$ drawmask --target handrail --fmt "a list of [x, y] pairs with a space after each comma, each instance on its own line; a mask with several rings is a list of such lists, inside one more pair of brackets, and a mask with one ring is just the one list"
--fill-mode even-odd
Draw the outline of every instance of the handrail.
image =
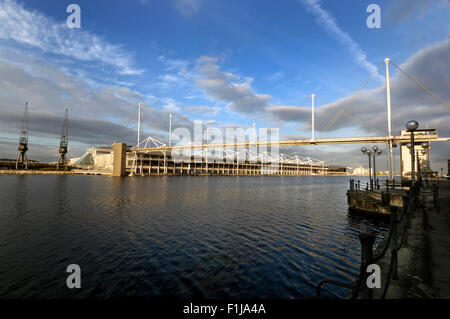
[[[416, 210], [419, 190], [419, 184], [412, 185], [406, 196], [402, 196], [403, 204], [400, 217], [397, 217], [397, 213], [398, 207], [390, 205], [391, 217], [389, 232], [383, 241], [383, 249], [374, 256], [373, 251], [374, 235], [365, 233], [360, 233], [361, 251], [361, 263], [358, 278], [355, 284], [349, 284], [329, 279], [322, 280], [318, 285], [316, 291], [317, 298], [320, 298], [320, 290], [326, 284], [331, 284], [346, 288], [351, 289], [351, 299], [360, 297], [364, 299], [372, 299], [372, 290], [362, 284], [367, 276], [366, 270], [368, 265], [379, 260], [384, 257], [389, 247], [391, 254], [389, 264], [389, 269], [381, 297], [383, 300], [386, 296], [389, 285], [391, 279], [397, 280], [397, 253], [402, 247], [407, 245], [408, 229], [411, 228], [411, 220], [414, 216], [414, 211]], [[437, 212], [439, 212], [439, 185], [433, 184], [433, 201]], [[360, 190], [360, 180], [357, 185], [353, 179], [350, 182], [350, 190]], [[397, 230], [400, 223], [402, 231], [400, 243], [397, 244]]]

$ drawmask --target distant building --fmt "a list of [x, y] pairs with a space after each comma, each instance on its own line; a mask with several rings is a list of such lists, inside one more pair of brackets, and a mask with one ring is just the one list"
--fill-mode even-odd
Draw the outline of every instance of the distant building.
[[97, 168], [101, 169], [112, 170], [113, 166], [113, 155], [112, 146], [103, 146], [101, 147], [92, 147], [88, 149], [84, 155], [78, 158], [71, 158], [69, 164], [75, 166], [79, 166]]
[[[415, 172], [419, 171], [418, 170], [418, 164], [420, 163], [421, 171], [426, 174], [432, 174], [432, 171], [430, 167], [430, 159], [429, 157], [431, 144], [424, 155], [421, 151], [423, 148], [420, 141], [414, 143], [415, 156], [420, 155], [419, 156], [419, 163], [416, 161], [417, 157], [415, 157]], [[411, 176], [411, 157], [410, 148], [409, 150], [406, 143], [401, 143], [400, 156], [400, 169], [402, 177], [407, 176]], [[419, 129], [414, 132], [414, 136], [421, 135], [435, 134], [436, 129]], [[402, 129], [401, 134], [403, 136], [410, 136], [410, 132]]]
[[352, 175], [361, 176], [368, 175], [368, 172], [369, 170], [361, 166], [354, 168], [352, 172], [351, 171]]

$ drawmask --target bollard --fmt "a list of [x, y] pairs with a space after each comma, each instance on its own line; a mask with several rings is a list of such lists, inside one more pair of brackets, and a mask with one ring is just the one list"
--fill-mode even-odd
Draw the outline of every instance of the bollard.
[[407, 245], [408, 237], [407, 229], [411, 227], [411, 221], [409, 217], [408, 210], [408, 205], [407, 196], [403, 195], [402, 198], [403, 208], [402, 206], [403, 222], [403, 231], [405, 234], [405, 240], [404, 244]]
[[409, 198], [408, 193], [407, 191], [407, 195], [403, 195], [402, 198], [403, 204], [403, 208], [406, 213], [406, 216], [403, 218], [407, 220], [406, 221], [409, 230], [411, 227], [411, 217], [409, 203]]
[[436, 213], [439, 213], [439, 186], [437, 184], [433, 183], [433, 198], [434, 206], [436, 210]]
[[381, 192], [382, 206], [385, 207], [389, 206], [390, 202], [390, 194], [385, 192]]
[[397, 266], [397, 213], [398, 207], [396, 206], [390, 206], [391, 219], [392, 231], [392, 235], [390, 244], [391, 255], [393, 259], [393, 264], [392, 277], [393, 281], [398, 279]]
[[409, 200], [410, 212], [411, 218], [414, 218], [415, 213], [416, 205], [414, 197], [414, 186], [411, 186], [409, 196]]
[[362, 299], [373, 299], [373, 290], [367, 286], [367, 280], [368, 274], [366, 270], [368, 265], [372, 264], [373, 256], [373, 245], [375, 240], [375, 236], [369, 233], [361, 232], [359, 235], [361, 246], [361, 272], [362, 270], [361, 296]]

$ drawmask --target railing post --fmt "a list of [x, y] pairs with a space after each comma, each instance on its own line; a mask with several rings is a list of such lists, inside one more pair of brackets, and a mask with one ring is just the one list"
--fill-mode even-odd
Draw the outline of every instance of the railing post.
[[397, 213], [398, 207], [396, 206], [390, 206], [392, 232], [391, 245], [390, 249], [391, 251], [391, 255], [393, 259], [393, 264], [392, 277], [393, 281], [398, 279], [397, 266]]
[[361, 299], [373, 299], [373, 291], [367, 285], [367, 276], [368, 278], [367, 267], [368, 265], [372, 264], [373, 256], [373, 245], [375, 240], [375, 236], [369, 233], [361, 232], [359, 235], [361, 246], [361, 270], [362, 274], [361, 293]]

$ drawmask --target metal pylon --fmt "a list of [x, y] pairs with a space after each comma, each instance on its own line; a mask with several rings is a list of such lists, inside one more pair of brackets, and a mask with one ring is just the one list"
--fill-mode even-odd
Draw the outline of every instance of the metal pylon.
[[16, 161], [16, 170], [17, 168], [18, 170], [21, 165], [25, 165], [25, 169], [29, 168], [28, 167], [28, 159], [26, 155], [26, 153], [28, 149], [28, 102], [26, 102], [23, 118], [22, 117], [21, 129], [19, 137], [19, 148], [18, 146], [19, 155]]
[[57, 169], [66, 169], [66, 155], [68, 151], [68, 109], [66, 109], [65, 117], [64, 120], [61, 133], [60, 143], [59, 152], [60, 154], [59, 159], [57, 165]]

